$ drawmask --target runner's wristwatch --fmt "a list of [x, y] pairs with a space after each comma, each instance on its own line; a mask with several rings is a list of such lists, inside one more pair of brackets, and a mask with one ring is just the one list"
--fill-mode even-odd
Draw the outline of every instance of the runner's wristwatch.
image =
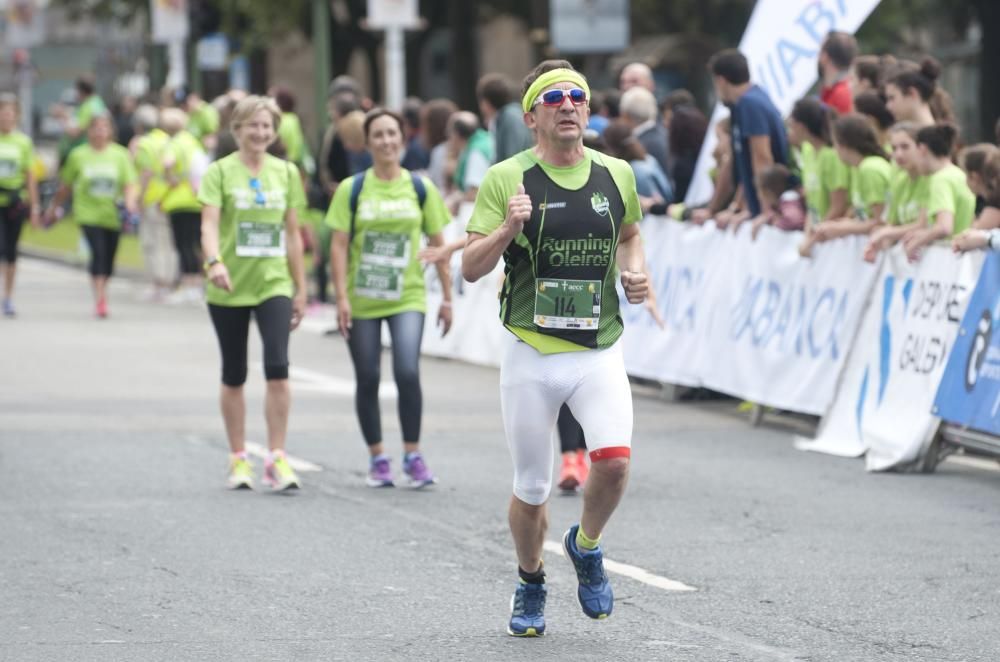
[[222, 260], [221, 255], [218, 254], [206, 260], [203, 264], [203, 268], [206, 272], [213, 266], [221, 262]]

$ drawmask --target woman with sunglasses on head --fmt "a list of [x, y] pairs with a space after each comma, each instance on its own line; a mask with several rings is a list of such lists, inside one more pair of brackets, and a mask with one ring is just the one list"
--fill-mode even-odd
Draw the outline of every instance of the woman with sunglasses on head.
[[302, 247], [297, 212], [305, 206], [305, 193], [296, 167], [266, 152], [276, 139], [281, 113], [273, 99], [249, 95], [236, 105], [229, 124], [239, 150], [209, 166], [201, 182], [199, 201], [203, 204], [201, 234], [207, 278], [206, 298], [222, 355], [221, 407], [231, 452], [228, 488], [252, 488], [252, 469], [245, 451], [245, 406], [243, 385], [247, 375], [247, 347], [250, 318], [253, 314], [262, 339], [264, 373], [267, 384], [265, 406], [269, 452], [263, 475], [264, 484], [277, 491], [299, 488], [299, 481], [284, 455], [291, 395], [288, 382], [288, 355], [289, 333], [301, 322], [307, 301]]
[[[451, 220], [439, 191], [429, 180], [401, 168], [400, 159], [404, 145], [403, 117], [389, 110], [377, 108], [369, 112], [364, 121], [364, 134], [373, 159], [373, 167], [344, 181], [335, 192], [325, 223], [333, 229], [331, 252], [340, 333], [346, 338], [356, 373], [355, 406], [369, 454], [369, 469], [366, 482], [370, 487], [390, 487], [395, 485], [389, 458], [384, 449], [378, 396], [383, 322], [387, 324], [391, 338], [394, 376], [398, 392], [398, 410], [404, 446], [403, 471], [410, 486], [420, 488], [436, 482], [420, 451], [422, 396], [419, 374], [419, 357], [426, 312], [424, 276], [419, 254], [422, 235], [432, 247], [444, 246], [442, 230]], [[443, 291], [443, 301], [436, 318], [445, 335], [452, 325], [451, 283], [447, 261], [434, 262]]]
[[0, 99], [0, 263], [3, 273], [2, 315], [13, 318], [16, 313], [12, 297], [15, 278], [18, 239], [24, 222], [29, 217], [33, 225], [37, 225], [39, 218], [39, 203], [37, 181], [32, 170], [34, 147], [30, 138], [16, 129], [19, 112], [19, 100], [11, 94], [1, 94]]
[[601, 534], [622, 498], [628, 477], [633, 420], [631, 393], [620, 343], [623, 325], [617, 288], [619, 280], [629, 303], [640, 304], [647, 298], [648, 282], [638, 222], [643, 217], [635, 177], [628, 163], [584, 147], [583, 135], [589, 119], [588, 81], [565, 60], [548, 60], [540, 64], [523, 80], [523, 121], [535, 133], [537, 145], [491, 167], [483, 180], [468, 227], [468, 242], [463, 254], [463, 276], [473, 282], [489, 274], [503, 257], [506, 276], [500, 296], [501, 320], [511, 333], [501, 367], [500, 390], [505, 429], [515, 469], [509, 521], [518, 561], [518, 582], [506, 631], [515, 636], [539, 636], [545, 633], [544, 609], [547, 593], [542, 555], [548, 516], [545, 508], [552, 487], [553, 451], [552, 436], [562, 405], [566, 404], [582, 426], [592, 463], [585, 487], [582, 517], [563, 536], [563, 550], [574, 566], [579, 582], [577, 597], [585, 615], [598, 620], [612, 615], [614, 597], [604, 569]]
[[114, 261], [122, 228], [122, 213], [137, 217], [139, 198], [138, 176], [127, 149], [113, 142], [114, 128], [110, 115], [104, 112], [93, 116], [88, 125], [86, 143], [74, 148], [68, 155], [60, 175], [61, 183], [52, 200], [46, 214], [47, 223], [52, 224], [59, 216], [57, 212], [72, 191], [72, 216], [81, 229], [90, 248], [91, 259], [89, 268], [95, 300], [96, 316], [101, 319], [108, 317], [107, 286], [113, 271]]

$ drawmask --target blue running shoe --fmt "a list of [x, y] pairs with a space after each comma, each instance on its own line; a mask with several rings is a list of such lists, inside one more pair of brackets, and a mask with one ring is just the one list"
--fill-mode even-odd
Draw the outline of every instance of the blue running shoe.
[[603, 565], [603, 553], [600, 547], [588, 552], [581, 552], [576, 545], [576, 537], [579, 528], [578, 524], [571, 527], [563, 536], [563, 545], [568, 558], [573, 562], [579, 582], [578, 591], [578, 599], [585, 615], [593, 619], [604, 619], [611, 615], [614, 602], [613, 592]]
[[529, 584], [520, 581], [511, 599], [511, 616], [508, 628], [508, 633], [513, 636], [522, 637], [535, 637], [544, 635], [545, 629], [544, 610], [547, 592], [546, 584]]

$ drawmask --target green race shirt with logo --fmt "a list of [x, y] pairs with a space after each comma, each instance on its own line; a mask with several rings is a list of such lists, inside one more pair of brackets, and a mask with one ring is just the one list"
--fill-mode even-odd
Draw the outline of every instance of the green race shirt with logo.
[[255, 306], [268, 299], [278, 296], [293, 297], [294, 285], [289, 268], [286, 249], [285, 216], [288, 209], [302, 209], [305, 205], [305, 195], [299, 174], [290, 163], [270, 155], [265, 155], [260, 171], [255, 178], [240, 160], [237, 152], [210, 164], [202, 180], [198, 198], [202, 205], [220, 208], [219, 241], [220, 255], [229, 273], [233, 291], [227, 292], [209, 282], [206, 287], [206, 301], [215, 305], [236, 307]]
[[371, 169], [342, 181], [337, 188], [325, 221], [334, 231], [351, 233], [350, 194], [355, 176], [365, 178], [358, 200], [349, 252], [348, 291], [353, 317], [359, 319], [378, 319], [409, 311], [427, 312], [423, 268], [418, 257], [422, 235], [431, 236], [438, 234], [451, 220], [442, 198], [436, 187], [426, 177], [422, 180], [427, 193], [422, 211], [411, 178], [417, 176], [404, 169], [399, 177], [390, 181], [380, 180]]
[[[0, 133], [0, 189], [19, 192], [23, 195], [27, 174], [34, 158], [33, 145], [29, 137], [17, 130], [6, 134]], [[6, 207], [10, 202], [10, 196], [4, 193], [0, 193], [0, 207]]]
[[586, 148], [582, 162], [568, 167], [557, 167], [540, 161], [532, 150], [526, 150], [490, 168], [479, 191], [467, 231], [488, 236], [504, 223], [509, 199], [522, 183], [533, 204], [532, 216], [504, 252], [505, 279], [501, 295], [500, 319], [512, 333], [544, 354], [610, 347], [621, 337], [623, 326], [616, 286], [617, 277], [616, 252], [623, 225], [640, 221], [642, 214], [633, 171], [628, 163]]
[[120, 145], [112, 143], [97, 151], [88, 143], [72, 149], [61, 173], [61, 182], [73, 188], [72, 215], [75, 221], [82, 225], [91, 225], [113, 230], [121, 230], [121, 221], [117, 205], [123, 198], [125, 186], [137, 182], [137, 175], [128, 150]]
[[940, 212], [950, 212], [953, 216], [953, 236], [962, 232], [971, 225], [975, 212], [975, 196], [968, 187], [965, 173], [956, 165], [950, 163], [943, 168], [928, 176], [928, 191], [927, 200], [928, 222], [933, 223], [936, 214]]
[[864, 158], [858, 166], [850, 169], [850, 192], [851, 204], [858, 219], [865, 220], [870, 220], [872, 207], [877, 204], [886, 204], [892, 171], [892, 165], [884, 158], [877, 156], [869, 156]]

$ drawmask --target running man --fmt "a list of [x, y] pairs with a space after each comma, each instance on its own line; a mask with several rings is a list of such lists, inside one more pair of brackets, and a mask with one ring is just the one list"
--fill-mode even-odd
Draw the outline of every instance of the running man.
[[603, 620], [613, 612], [613, 593], [604, 570], [600, 536], [623, 494], [628, 474], [633, 418], [631, 394], [619, 339], [623, 331], [616, 285], [618, 272], [629, 303], [642, 303], [648, 291], [638, 222], [642, 215], [630, 164], [583, 147], [583, 132], [588, 123], [590, 92], [586, 79], [564, 60], [548, 60], [540, 64], [524, 79], [522, 107], [525, 124], [536, 133], [537, 145], [489, 168], [477, 197], [463, 257], [463, 276], [472, 283], [490, 273], [503, 256], [506, 276], [501, 295], [501, 321], [512, 334], [501, 367], [501, 405], [515, 472], [509, 519], [519, 565], [520, 581], [514, 593], [508, 632], [516, 636], [544, 635], [545, 577], [541, 555], [547, 526], [546, 504], [552, 485], [553, 450], [552, 435], [561, 406], [566, 403], [584, 428], [592, 464], [585, 489], [582, 519], [565, 533], [562, 542], [579, 578], [578, 599], [587, 617]]

